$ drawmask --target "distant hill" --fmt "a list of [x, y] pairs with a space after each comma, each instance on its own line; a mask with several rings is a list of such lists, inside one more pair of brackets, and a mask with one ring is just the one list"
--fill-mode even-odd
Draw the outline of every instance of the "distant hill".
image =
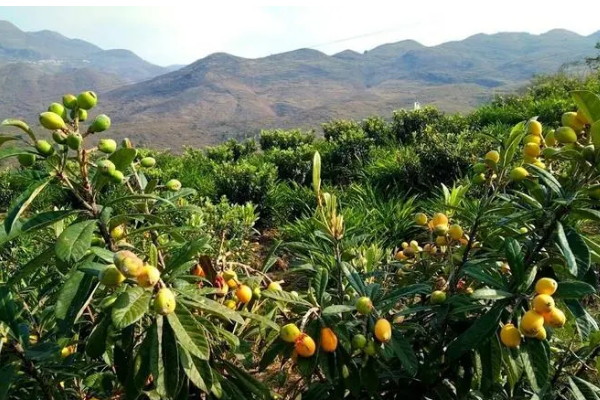
[[160, 147], [174, 147], [215, 143], [231, 136], [254, 135], [262, 128], [279, 127], [318, 127], [321, 122], [334, 118], [359, 118], [374, 114], [388, 114], [394, 109], [412, 107], [414, 101], [434, 105], [451, 112], [468, 110], [487, 100], [495, 93], [511, 92], [537, 74], [556, 72], [562, 65], [582, 59], [595, 53], [594, 46], [600, 39], [600, 32], [586, 37], [564, 30], [553, 30], [541, 35], [522, 33], [477, 34], [464, 40], [428, 47], [411, 40], [382, 45], [362, 54], [349, 50], [330, 56], [315, 50], [303, 49], [256, 59], [246, 59], [223, 53], [213, 54], [179, 70], [137, 84], [121, 87], [108, 93], [109, 107], [124, 132], [136, 132], [138, 141]]
[[121, 86], [142, 81], [167, 72], [171, 70], [147, 62], [128, 50], [104, 50], [86, 41], [67, 38], [58, 33], [50, 31], [25, 32], [5, 20], [0, 22], [0, 111], [3, 116], [21, 114], [30, 116], [59, 95], [67, 91], [77, 92], [91, 87], [102, 93]]
[[214, 144], [230, 137], [253, 136], [262, 128], [289, 127], [319, 128], [320, 123], [335, 118], [360, 118], [375, 114], [389, 115], [392, 110], [412, 107], [414, 100], [452, 112], [469, 110], [487, 100], [496, 93], [511, 92], [525, 84], [534, 74], [554, 73], [562, 66], [595, 54], [594, 44], [600, 40], [600, 31], [587, 37], [563, 30], [553, 30], [541, 35], [519, 33], [477, 34], [466, 39], [429, 47], [411, 40], [383, 45], [363, 53], [347, 50], [330, 56], [315, 50], [302, 49], [255, 59], [240, 58], [226, 53], [215, 53], [186, 66], [158, 67], [143, 60], [128, 50], [103, 50], [85, 41], [67, 38], [55, 32], [23, 32], [10, 23], [0, 21], [0, 119], [15, 115], [29, 118], [63, 93], [92, 88], [99, 93], [101, 100], [100, 112], [106, 112], [113, 117], [115, 129], [112, 134], [118, 137], [129, 136], [141, 145], [179, 149], [184, 145]]

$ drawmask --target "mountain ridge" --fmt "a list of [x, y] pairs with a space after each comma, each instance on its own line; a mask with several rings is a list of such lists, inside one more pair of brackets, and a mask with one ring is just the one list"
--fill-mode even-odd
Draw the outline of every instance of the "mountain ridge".
[[595, 55], [594, 45], [600, 38], [600, 30], [587, 36], [560, 29], [538, 34], [520, 32], [482, 33], [428, 47], [412, 39], [382, 44], [364, 52], [345, 50], [330, 55], [314, 49], [303, 48], [256, 58], [245, 58], [222, 52], [213, 53], [184, 66], [160, 67], [147, 62], [128, 49], [105, 50], [85, 41], [67, 38], [52, 31], [24, 32], [8, 22], [0, 21], [0, 112], [0, 119], [16, 115], [25, 117], [35, 114], [64, 93], [91, 89], [97, 92], [101, 100], [98, 110], [112, 116], [116, 129], [108, 134], [118, 138], [128, 136], [142, 145], [178, 149], [183, 145], [199, 146], [216, 143], [231, 137], [255, 136], [261, 129], [298, 127], [317, 130], [321, 123], [334, 118], [362, 118], [372, 114], [389, 115], [393, 109], [411, 108], [414, 101], [436, 106], [448, 112], [469, 110], [498, 93], [509, 93], [522, 86], [534, 75], [555, 72], [565, 64], [580, 62], [584, 57]]

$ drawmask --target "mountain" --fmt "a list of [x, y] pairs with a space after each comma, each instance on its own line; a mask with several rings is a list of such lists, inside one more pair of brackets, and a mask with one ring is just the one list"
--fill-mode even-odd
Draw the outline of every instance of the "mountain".
[[465, 111], [477, 106], [495, 94], [512, 92], [521, 87], [535, 74], [554, 73], [562, 67], [596, 54], [595, 45], [600, 39], [600, 31], [586, 37], [564, 30], [553, 30], [540, 35], [519, 33], [478, 34], [459, 41], [453, 41], [434, 46], [425, 46], [413, 40], [385, 44], [363, 53], [347, 50], [330, 56], [316, 50], [302, 49], [255, 59], [240, 58], [226, 53], [215, 53], [186, 66], [158, 67], [147, 62], [127, 50], [105, 50], [85, 41], [67, 38], [55, 32], [24, 32], [8, 22], [0, 21], [0, 119], [15, 116], [31, 119], [51, 101], [59, 99], [63, 93], [92, 89], [98, 92], [101, 102], [97, 112], [107, 112], [113, 119], [115, 128], [111, 134], [118, 138], [128, 136], [140, 145], [180, 150], [183, 145], [198, 146], [217, 143], [228, 138], [256, 135], [261, 129], [300, 127], [310, 129], [319, 127], [322, 122], [337, 118], [362, 118], [374, 114], [389, 115], [393, 109], [412, 108], [414, 102], [436, 106], [448, 112]]
[[142, 59], [129, 50], [104, 50], [97, 46], [79, 39], [70, 39], [56, 32], [46, 30], [37, 32], [24, 32], [9, 22], [0, 20], [0, 66], [8, 64], [32, 65], [47, 73], [59, 73], [91, 69], [99, 73], [117, 76], [120, 80], [119, 84], [139, 82], [170, 71], [169, 69], [154, 65]]
[[130, 135], [144, 145], [175, 148], [185, 145], [213, 144], [230, 137], [251, 136], [266, 128], [293, 127], [318, 128], [320, 123], [333, 118], [360, 118], [375, 114], [389, 115], [393, 109], [412, 107], [414, 101], [434, 105], [451, 112], [468, 110], [487, 100], [495, 93], [511, 92], [523, 85], [536, 74], [554, 73], [563, 65], [579, 61], [595, 53], [594, 46], [600, 39], [600, 31], [587, 37], [563, 30], [553, 30], [541, 35], [518, 33], [478, 34], [466, 39], [429, 47], [410, 40], [383, 45], [363, 53], [348, 50], [329, 56], [316, 50], [302, 49], [257, 59], [246, 59], [223, 53], [213, 54], [181, 69], [146, 81], [116, 89], [107, 93], [108, 109], [122, 132]]

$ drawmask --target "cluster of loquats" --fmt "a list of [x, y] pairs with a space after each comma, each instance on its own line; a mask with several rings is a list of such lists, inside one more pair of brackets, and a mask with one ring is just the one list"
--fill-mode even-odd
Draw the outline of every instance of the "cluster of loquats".
[[[454, 262], [460, 262], [463, 252], [469, 244], [470, 240], [469, 235], [466, 234], [460, 224], [450, 221], [449, 217], [445, 214], [440, 212], [436, 213], [430, 218], [424, 213], [420, 212], [415, 215], [413, 223], [427, 230], [428, 238], [421, 245], [415, 240], [408, 242], [403, 242], [400, 249], [395, 254], [395, 259], [407, 266], [412, 266], [426, 259], [439, 261], [448, 258]], [[445, 302], [446, 298], [446, 294], [442, 289], [446, 289], [447, 283], [444, 278], [439, 277], [439, 282], [435, 283], [439, 290], [435, 290], [431, 295], [430, 300], [431, 304], [440, 304]], [[472, 289], [462, 281], [459, 284], [461, 290], [467, 293], [472, 292]], [[470, 246], [472, 251], [481, 247], [479, 242], [473, 241]]]
[[[118, 162], [122, 158], [113, 156], [118, 149], [116, 141], [110, 138], [103, 138], [99, 140], [96, 147], [88, 150], [84, 150], [84, 139], [90, 135], [107, 131], [111, 126], [111, 119], [105, 114], [100, 114], [95, 117], [85, 130], [81, 124], [88, 119], [88, 111], [95, 107], [98, 101], [97, 95], [92, 91], [85, 91], [76, 96], [70, 93], [63, 96], [62, 103], [57, 102], [51, 103], [47, 110], [39, 115], [39, 123], [44, 128], [50, 130], [53, 143], [44, 139], [36, 139], [34, 145], [37, 154], [32, 152], [20, 154], [16, 157], [22, 167], [31, 167], [36, 161], [38, 156], [46, 158], [58, 155], [67, 158], [70, 150], [75, 151], [78, 157], [97, 169], [99, 175], [104, 177], [108, 183], [121, 184], [126, 182], [125, 169], [129, 167], [129, 163]], [[150, 168], [156, 166], [156, 160], [152, 157], [144, 157], [140, 158], [128, 139], [124, 139], [121, 147], [131, 149], [135, 152], [136, 163], [133, 167]], [[177, 191], [181, 189], [181, 183], [174, 178], [165, 184], [165, 188], [170, 191]], [[30, 127], [18, 122], [13, 123], [28, 131]], [[95, 162], [88, 162], [89, 158], [94, 155], [99, 156]], [[87, 179], [88, 172], [87, 168], [82, 172]]]
[[[261, 299], [263, 293], [260, 286], [240, 279], [236, 271], [232, 267], [221, 271], [217, 272], [212, 283], [213, 286], [216, 290], [216, 296], [221, 298], [222, 304], [233, 310], [246, 306], [251, 309], [255, 301]], [[190, 274], [199, 278], [198, 286], [203, 287], [203, 281], [208, 279], [206, 273], [200, 264], [196, 264], [190, 269]], [[281, 282], [274, 281], [270, 281], [266, 287], [267, 291], [282, 291]], [[295, 291], [290, 293], [298, 295]]]
[[[100, 282], [108, 287], [114, 288], [126, 283], [148, 289], [157, 289], [155, 295], [153, 303], [154, 309], [157, 313], [164, 315], [170, 314], [175, 310], [176, 304], [175, 296], [172, 291], [161, 283], [161, 276], [160, 272], [156, 267], [145, 262], [135, 254], [128, 250], [121, 250], [114, 254], [113, 260], [113, 264], [109, 264], [100, 274]], [[159, 288], [159, 282], [161, 287]]]
[[521, 343], [522, 335], [539, 340], [546, 340], [547, 336], [545, 325], [552, 328], [562, 328], [566, 322], [566, 315], [556, 306], [552, 295], [556, 292], [558, 285], [554, 279], [548, 278], [541, 278], [536, 282], [535, 289], [536, 295], [532, 301], [531, 308], [523, 314], [518, 328], [511, 323], [505, 324], [500, 331], [500, 339], [505, 346], [512, 348], [518, 347]]
[[[367, 356], [375, 356], [377, 353], [378, 343], [383, 344], [388, 343], [392, 338], [392, 327], [390, 322], [384, 318], [379, 318], [375, 320], [370, 333], [357, 333], [352, 336], [351, 341], [346, 345], [356, 354], [364, 353]], [[298, 356], [305, 358], [312, 357], [315, 353], [317, 349], [317, 344], [313, 338], [303, 331], [294, 323], [288, 323], [281, 328], [280, 333], [280, 337], [284, 342], [294, 344], [294, 350], [293, 357]], [[322, 351], [326, 353], [335, 353], [338, 348], [339, 340], [333, 328], [325, 326], [320, 328], [319, 341], [319, 346]], [[369, 297], [363, 296], [356, 301], [355, 307], [358, 315], [367, 318], [371, 316], [375, 310], [372, 302]]]

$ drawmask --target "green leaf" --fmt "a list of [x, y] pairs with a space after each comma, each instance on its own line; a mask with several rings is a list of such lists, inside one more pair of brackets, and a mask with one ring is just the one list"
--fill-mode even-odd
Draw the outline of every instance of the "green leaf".
[[577, 281], [563, 281], [558, 283], [558, 287], [556, 292], [553, 296], [557, 298], [572, 299], [579, 299], [587, 295], [596, 293], [595, 288], [591, 285], [585, 282]]
[[557, 221], [556, 226], [557, 240], [557, 244], [562, 253], [564, 257], [569, 271], [573, 276], [577, 276], [578, 269], [577, 262], [575, 256], [572, 251], [566, 236], [565, 232], [561, 223]]
[[481, 316], [477, 318], [469, 328], [455, 339], [447, 348], [447, 355], [450, 361], [453, 361], [459, 358], [466, 352], [476, 348], [484, 341], [488, 339], [498, 328], [500, 317], [505, 305], [503, 302], [497, 302], [491, 309]]
[[85, 346], [85, 351], [88, 356], [92, 358], [98, 358], [102, 356], [106, 350], [106, 341], [108, 329], [110, 325], [111, 321], [109, 317], [105, 316], [98, 322], [90, 334], [86, 341]]
[[66, 262], [75, 262], [80, 260], [85, 255], [91, 244], [96, 223], [94, 220], [90, 220], [73, 224], [66, 228], [57, 239], [55, 247], [56, 254], [59, 259]]
[[113, 306], [111, 315], [112, 317], [113, 325], [118, 329], [122, 329], [134, 323], [143, 317], [144, 314], [148, 311], [152, 293], [137, 286], [132, 286], [119, 295]]
[[255, 321], [267, 326], [273, 329], [278, 332], [279, 332], [280, 327], [272, 320], [261, 315], [243, 310], [239, 311], [238, 312], [238, 313], [246, 318], [248, 318]]
[[591, 333], [599, 330], [598, 324], [596, 321], [578, 301], [569, 299], [565, 299], [564, 302], [567, 307], [576, 319], [576, 324], [578, 332], [582, 340], [587, 340], [590, 334]]
[[270, 392], [269, 388], [252, 376], [245, 371], [226, 360], [222, 360], [222, 364], [228, 373], [233, 377], [234, 377], [238, 384], [237, 386], [244, 390], [244, 392], [248, 392], [253, 393], [261, 398], [270, 398]]
[[488, 341], [480, 346], [479, 351], [481, 362], [481, 389], [484, 394], [489, 394], [493, 391], [496, 384], [501, 382], [502, 352], [497, 336], [493, 335]]
[[27, 188], [27, 190], [19, 195], [8, 212], [4, 224], [7, 235], [10, 234], [14, 227], [17, 220], [29, 206], [33, 201], [43, 190], [52, 179], [47, 179], [42, 181], [36, 182]]
[[19, 138], [19, 136], [4, 135], [0, 135], [0, 147], [6, 143], [11, 141], [18, 140]]
[[506, 285], [495, 263], [488, 264], [478, 263], [473, 263], [469, 260], [462, 269], [462, 273], [480, 282], [497, 289], [506, 289]]
[[15, 119], [4, 119], [0, 124], [0, 126], [9, 126], [16, 127], [27, 133], [31, 140], [35, 142], [37, 140], [32, 130], [29, 126], [28, 124], [23, 121]]
[[550, 375], [549, 370], [550, 361], [545, 342], [535, 339], [527, 339], [521, 346], [521, 357], [525, 373], [529, 381], [532, 388], [535, 392], [539, 392], [548, 384]]
[[200, 253], [206, 252], [210, 247], [206, 238], [201, 239], [188, 242], [183, 246], [171, 257], [167, 263], [165, 270], [170, 271], [191, 260], [195, 260], [198, 256], [199, 252]]
[[421, 294], [425, 294], [430, 293], [431, 289], [430, 285], [426, 284], [414, 284], [412, 285], [408, 285], [392, 291], [385, 295], [376, 305], [379, 310], [383, 312], [389, 310], [397, 304], [400, 299], [410, 297]]
[[176, 209], [176, 205], [168, 200], [156, 195], [146, 194], [139, 194], [137, 195], [131, 195], [117, 198], [107, 202], [104, 206], [111, 206], [130, 201], [137, 200], [153, 200], [164, 203]]
[[470, 296], [475, 299], [494, 300], [502, 299], [506, 298], [513, 297], [513, 294], [505, 291], [488, 288], [482, 288], [474, 291]]
[[539, 177], [543, 184], [556, 194], [556, 195], [560, 197], [564, 197], [563, 192], [562, 186], [560, 184], [552, 174], [545, 170], [532, 164], [528, 164], [528, 168], [533, 170], [534, 174]]
[[589, 209], [585, 208], [579, 208], [581, 209], [576, 209], [572, 211], [571, 215], [579, 219], [586, 219], [598, 222], [600, 221], [600, 211], [598, 210]]
[[168, 324], [163, 323], [164, 319], [162, 316], [157, 318], [159, 344], [158, 361], [158, 369], [156, 378], [157, 390], [163, 397], [172, 398], [176, 395], [179, 384], [180, 367], [179, 356], [179, 352], [176, 338], [173, 331]]
[[337, 314], [341, 313], [354, 311], [356, 309], [354, 306], [344, 305], [334, 305], [326, 307], [322, 312], [322, 315], [328, 315]]
[[500, 168], [503, 168], [510, 164], [517, 150], [522, 139], [525, 135], [525, 122], [520, 122], [512, 128], [511, 132], [504, 142], [500, 160], [499, 165]]
[[590, 251], [585, 241], [581, 235], [573, 229], [569, 227], [566, 231], [566, 237], [570, 248], [575, 258], [577, 266], [578, 279], [583, 279], [583, 278], [589, 269], [591, 264], [591, 256]]
[[78, 214], [81, 211], [77, 210], [58, 210], [52, 211], [42, 212], [37, 214], [31, 218], [28, 219], [22, 224], [21, 229], [22, 233], [25, 233], [29, 231], [40, 229], [62, 220], [72, 215]]
[[301, 298], [295, 296], [288, 292], [281, 290], [282, 291], [276, 290], [262, 290], [262, 296], [268, 298], [275, 300], [280, 301], [287, 303], [295, 304], [308, 307], [312, 307], [312, 304]]
[[37, 256], [31, 259], [24, 265], [19, 268], [15, 273], [8, 281], [9, 285], [16, 283], [20, 280], [38, 271], [40, 267], [53, 261], [54, 251], [54, 247], [49, 247]]
[[283, 355], [288, 348], [288, 350], [292, 347], [287, 343], [281, 340], [277, 339], [271, 344], [263, 354], [259, 364], [259, 371], [263, 371], [268, 367], [274, 362], [278, 355], [282, 354]]
[[502, 350], [502, 359], [506, 374], [507, 380], [511, 390], [511, 394], [517, 384], [520, 382], [523, 371], [520, 362], [520, 358], [515, 356], [515, 354], [518, 354], [517, 351], [512, 349], [503, 347]]
[[174, 290], [184, 297], [183, 302], [207, 312], [220, 317], [226, 320], [243, 324], [244, 322], [243, 318], [236, 312], [223, 305], [222, 304], [202, 296], [194, 286], [190, 288], [175, 288]]
[[505, 252], [507, 259], [507, 261], [510, 267], [512, 279], [512, 283], [511, 287], [516, 288], [520, 286], [524, 280], [525, 274], [524, 258], [522, 253], [520, 244], [513, 238], [508, 238], [505, 243]]
[[572, 392], [576, 400], [600, 400], [600, 388], [587, 381], [584, 380], [576, 376], [567, 377]]
[[4, 400], [8, 398], [9, 391], [14, 378], [16, 377], [16, 371], [13, 365], [8, 363], [0, 368], [0, 400]]
[[311, 282], [316, 294], [316, 297], [319, 304], [323, 304], [323, 297], [326, 292], [328, 283], [329, 277], [328, 273], [326, 269], [322, 267], [317, 268], [317, 272]]
[[180, 348], [180, 358], [181, 366], [184, 372], [192, 384], [204, 392], [208, 394], [209, 389], [203, 379], [202, 374], [197, 367], [194, 362], [193, 358], [184, 348]]
[[25, 149], [13, 148], [6, 148], [1, 150], [0, 151], [0, 160], [2, 160], [8, 158], [13, 157], [24, 154], [35, 154], [30, 151]]
[[180, 305], [176, 308], [176, 312], [166, 315], [169, 323], [180, 345], [192, 355], [204, 360], [208, 360], [210, 356], [210, 350], [206, 330], [195, 320], [193, 316], [185, 306]]
[[359, 294], [364, 295], [366, 291], [366, 287], [362, 279], [358, 273], [354, 269], [351, 265], [346, 262], [342, 262], [341, 265], [342, 271], [344, 275], [348, 280], [350, 284]]
[[70, 330], [72, 326], [81, 315], [93, 295], [93, 286], [94, 278], [80, 271], [75, 270], [71, 272], [60, 291], [55, 307], [54, 312], [63, 333]]
[[144, 338], [135, 355], [132, 369], [130, 369], [130, 375], [127, 380], [128, 397], [136, 398], [142, 389], [146, 384], [148, 378], [152, 372], [154, 363], [158, 357], [158, 339], [155, 333], [155, 329], [152, 327], [147, 330]]
[[586, 90], [576, 90], [571, 92], [572, 97], [576, 104], [578, 109], [589, 121], [594, 122], [600, 120], [600, 99], [597, 95], [590, 91]]
[[393, 338], [391, 344], [394, 352], [397, 356], [408, 375], [412, 377], [416, 376], [418, 369], [419, 364], [416, 356], [413, 350], [409, 341], [405, 339], [399, 331], [395, 330], [393, 332]]
[[109, 160], [114, 163], [117, 170], [124, 171], [128, 168], [135, 159], [137, 155], [137, 150], [130, 148], [121, 148], [110, 155]]

